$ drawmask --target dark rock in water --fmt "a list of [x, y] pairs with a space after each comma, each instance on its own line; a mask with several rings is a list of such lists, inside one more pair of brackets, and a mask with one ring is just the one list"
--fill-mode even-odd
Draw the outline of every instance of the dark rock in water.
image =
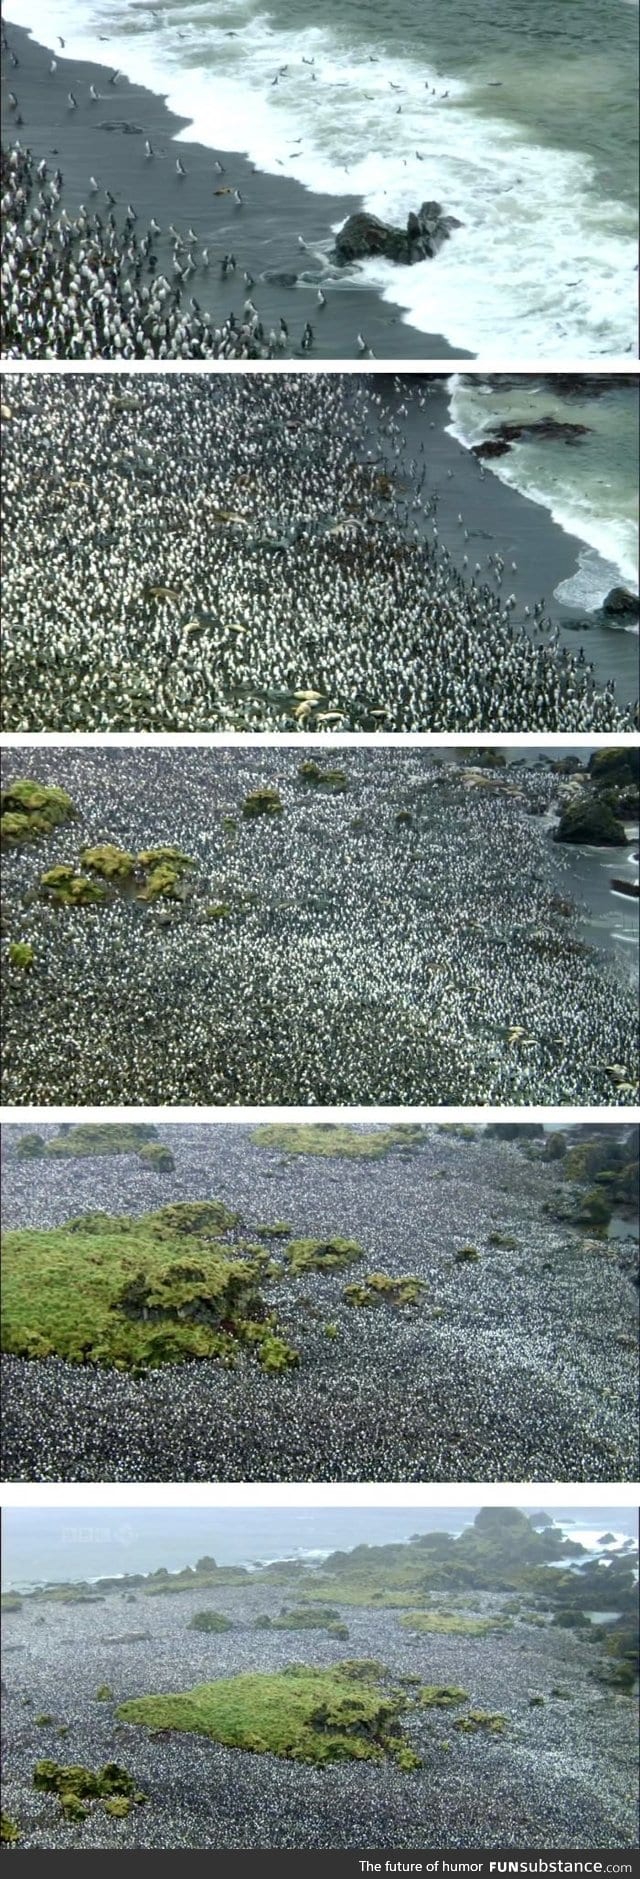
[[603, 601], [601, 610], [604, 616], [622, 617], [636, 620], [640, 614], [640, 596], [621, 586], [613, 587]]
[[599, 846], [629, 846], [624, 826], [615, 815], [609, 805], [599, 797], [587, 797], [569, 805], [563, 810], [558, 827], [554, 834], [553, 841]]
[[263, 278], [268, 283], [286, 288], [295, 288], [298, 280], [298, 275], [293, 272], [266, 269]]
[[559, 759], [551, 761], [550, 766], [551, 770], [556, 774], [563, 775], [570, 775], [579, 773], [582, 769], [582, 761], [576, 754], [569, 754]]
[[480, 459], [488, 459], [500, 457], [510, 452], [510, 444], [497, 438], [491, 438], [471, 446], [471, 454]]
[[590, 433], [589, 428], [584, 424], [558, 420], [549, 415], [536, 420], [518, 422], [506, 421], [497, 423], [489, 436], [471, 447], [473, 454], [480, 458], [498, 457], [507, 453], [513, 443], [525, 439], [564, 441], [571, 445]]
[[336, 237], [333, 259], [341, 266], [376, 255], [400, 264], [410, 265], [427, 258], [433, 258], [453, 230], [461, 225], [457, 218], [443, 215], [441, 205], [435, 202], [423, 203], [419, 212], [410, 212], [405, 230], [387, 224], [377, 217], [365, 211], [359, 211], [350, 216]]
[[98, 127], [100, 130], [110, 132], [119, 131], [123, 134], [134, 135], [143, 135], [143, 127], [139, 126], [131, 121], [115, 120], [101, 122]]
[[640, 882], [636, 881], [627, 881], [621, 878], [615, 877], [611, 877], [610, 883], [612, 890], [616, 892], [632, 898], [640, 898]]

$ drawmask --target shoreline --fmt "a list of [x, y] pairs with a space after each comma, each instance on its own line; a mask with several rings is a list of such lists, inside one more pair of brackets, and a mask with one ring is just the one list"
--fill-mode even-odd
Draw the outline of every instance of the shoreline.
[[[361, 279], [342, 271], [328, 288], [325, 307], [317, 307], [317, 290], [327, 271], [324, 256], [313, 251], [330, 236], [333, 225], [361, 207], [361, 197], [319, 195], [289, 177], [276, 178], [258, 170], [242, 153], [174, 140], [189, 124], [168, 109], [164, 98], [120, 76], [115, 87], [110, 82], [113, 68], [56, 54], [57, 71], [49, 73], [50, 53], [26, 28], [9, 25], [8, 42], [20, 60], [16, 73], [6, 64], [2, 100], [11, 88], [18, 99], [20, 144], [63, 171], [62, 205], [74, 217], [82, 202], [106, 216], [104, 189], [116, 196], [116, 219], [125, 215], [128, 201], [135, 207], [141, 231], [155, 217], [166, 228], [171, 221], [181, 232], [194, 227], [201, 245], [212, 248], [210, 271], [198, 265], [188, 288], [218, 323], [234, 308], [239, 315], [248, 290], [241, 277], [245, 268], [253, 277], [252, 293], [266, 332], [284, 318], [290, 330], [287, 356], [332, 359], [359, 357], [357, 334], [361, 331], [374, 358], [443, 360], [474, 357], [451, 346], [443, 335], [429, 335], [405, 323], [402, 307], [384, 300]], [[160, 269], [171, 272], [172, 242], [164, 233], [156, 241]], [[233, 249], [238, 269], [229, 281], [219, 278], [221, 256]], [[3, 108], [3, 139], [14, 139], [16, 114]], [[239, 189], [244, 199], [240, 209], [226, 196], [214, 197], [217, 188]], [[313, 325], [314, 345], [308, 353], [300, 349], [305, 322]], [[175, 157], [183, 154], [187, 175], [180, 179], [175, 170]], [[145, 138], [159, 154], [152, 162], [144, 157]], [[101, 186], [98, 196], [89, 193], [92, 173]], [[77, 111], [66, 104], [69, 91], [78, 99]], [[99, 90], [96, 103], [89, 101], [89, 85]], [[300, 233], [310, 250], [301, 260]]]
[[[556, 590], [560, 583], [574, 575], [587, 544], [554, 520], [551, 510], [496, 474], [490, 461], [481, 462], [451, 428], [451, 394], [447, 374], [443, 374], [441, 388], [431, 380], [428, 417], [435, 420], [435, 431], [429, 431], [429, 483], [438, 487], [438, 526], [443, 542], [461, 572], [465, 546], [456, 517], [462, 511], [472, 541], [478, 538], [484, 551], [497, 547], [507, 563], [508, 590], [515, 592], [519, 618], [525, 605], [531, 606], [546, 592], [548, 614], [560, 630], [560, 645], [575, 657], [584, 643], [585, 656], [593, 663], [599, 688], [614, 678], [618, 707], [634, 701], [637, 691], [637, 637], [633, 633], [604, 625], [597, 614], [590, 615], [557, 599]], [[413, 454], [416, 446], [408, 428], [407, 454]], [[487, 502], [487, 479], [491, 478], [492, 498]], [[408, 389], [414, 378], [407, 375], [402, 385]], [[489, 507], [492, 524], [487, 528]], [[384, 381], [376, 380], [377, 389]]]

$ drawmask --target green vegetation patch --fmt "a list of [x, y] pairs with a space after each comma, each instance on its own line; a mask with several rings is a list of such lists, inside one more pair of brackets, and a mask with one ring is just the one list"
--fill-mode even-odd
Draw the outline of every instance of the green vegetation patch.
[[15, 779], [0, 796], [0, 831], [2, 843], [8, 846], [18, 846], [50, 833], [56, 826], [69, 820], [75, 813], [74, 805], [67, 792], [55, 786], [45, 786], [29, 778]]
[[402, 1766], [418, 1766], [418, 1760], [401, 1734], [400, 1719], [407, 1699], [386, 1695], [378, 1683], [362, 1681], [341, 1672], [294, 1666], [290, 1670], [270, 1675], [244, 1675], [197, 1686], [181, 1694], [153, 1695], [124, 1703], [117, 1712], [124, 1722], [156, 1728], [192, 1731], [209, 1736], [225, 1745], [257, 1753], [271, 1753], [286, 1759], [315, 1763], [364, 1759], [379, 1761], [390, 1755]]
[[298, 774], [302, 781], [314, 787], [325, 788], [334, 793], [342, 793], [347, 789], [348, 783], [347, 773], [343, 769], [337, 768], [326, 769], [310, 759], [305, 761], [298, 767]]
[[445, 1634], [479, 1637], [495, 1632], [503, 1632], [511, 1628], [512, 1620], [499, 1617], [470, 1617], [448, 1612], [418, 1612], [409, 1612], [399, 1620], [403, 1627], [417, 1633]]
[[107, 899], [107, 890], [103, 885], [90, 879], [88, 875], [77, 872], [73, 865], [57, 864], [42, 874], [40, 878], [40, 887], [45, 896], [59, 906], [84, 906], [102, 903]]
[[138, 1152], [138, 1160], [155, 1172], [166, 1173], [175, 1172], [175, 1161], [172, 1153], [167, 1146], [159, 1142], [151, 1142], [144, 1145]]
[[467, 1692], [455, 1686], [428, 1686], [421, 1686], [416, 1693], [416, 1701], [420, 1707], [451, 1708], [459, 1707], [470, 1700]]
[[354, 1306], [371, 1307], [387, 1304], [396, 1307], [412, 1306], [420, 1302], [426, 1288], [417, 1277], [410, 1275], [394, 1278], [381, 1273], [369, 1273], [361, 1283], [348, 1284], [343, 1291], [344, 1301]]
[[97, 1773], [80, 1765], [64, 1766], [50, 1760], [42, 1760], [34, 1769], [33, 1782], [36, 1789], [58, 1795], [63, 1813], [67, 1818], [81, 1821], [87, 1817], [88, 1810], [84, 1805], [84, 1801], [102, 1801], [109, 1812], [121, 1815], [128, 1813], [134, 1804], [142, 1805], [148, 1797], [137, 1788], [132, 1776], [116, 1763], [108, 1763]]
[[208, 1609], [194, 1613], [187, 1628], [196, 1631], [209, 1634], [221, 1634], [230, 1631], [233, 1627], [232, 1622], [227, 1616], [212, 1609]]
[[311, 1270], [321, 1272], [340, 1270], [364, 1257], [364, 1251], [356, 1241], [335, 1237], [327, 1241], [308, 1239], [292, 1240], [284, 1250], [284, 1256], [293, 1273], [299, 1273]]
[[22, 941], [13, 941], [9, 943], [8, 954], [10, 964], [20, 970], [28, 969], [33, 965], [34, 957], [34, 948], [30, 943]]
[[27, 1132], [19, 1138], [16, 1150], [17, 1156], [23, 1158], [37, 1158], [45, 1153], [45, 1143], [44, 1138], [35, 1132]]
[[456, 1264], [476, 1263], [480, 1256], [477, 1248], [472, 1245], [465, 1245], [456, 1251], [454, 1257]]
[[294, 1609], [282, 1608], [280, 1613], [274, 1620], [267, 1616], [258, 1618], [255, 1622], [255, 1628], [263, 1630], [283, 1630], [300, 1632], [311, 1630], [326, 1631], [328, 1635], [340, 1638], [348, 1638], [348, 1629], [341, 1619], [339, 1611], [329, 1606], [318, 1605]]
[[136, 859], [133, 854], [110, 842], [82, 850], [80, 857], [81, 865], [98, 874], [106, 881], [131, 879], [135, 873]]
[[140, 1154], [143, 1148], [157, 1137], [157, 1129], [152, 1124], [105, 1124], [101, 1125], [80, 1124], [76, 1125], [63, 1125], [58, 1135], [49, 1139], [44, 1147], [45, 1156], [56, 1159], [71, 1159], [132, 1153]]
[[[3, 1348], [13, 1354], [36, 1358], [56, 1354], [70, 1362], [103, 1364], [133, 1370], [215, 1355], [229, 1365], [242, 1347], [253, 1352], [263, 1368], [276, 1373], [298, 1363], [297, 1353], [278, 1334], [276, 1320], [268, 1313], [258, 1284], [263, 1272], [263, 1256], [249, 1257], [219, 1243], [219, 1231], [236, 1217], [218, 1203], [186, 1203], [137, 1218], [88, 1215], [54, 1230], [10, 1231], [5, 1240], [3, 1299]], [[38, 1287], [33, 1287], [33, 1271], [38, 1271]]]
[[500, 1714], [478, 1710], [469, 1712], [463, 1717], [454, 1719], [453, 1727], [464, 1733], [472, 1733], [485, 1732], [491, 1734], [503, 1734], [506, 1724], [506, 1718]]
[[23, 1605], [22, 1599], [18, 1594], [11, 1592], [1, 1594], [0, 1603], [0, 1609], [4, 1612], [13, 1612], [21, 1610]]
[[40, 890], [59, 906], [83, 906], [108, 902], [117, 891], [127, 893], [142, 902], [152, 903], [159, 899], [182, 900], [185, 896], [184, 875], [198, 865], [193, 859], [177, 848], [169, 845], [147, 850], [135, 855], [110, 842], [82, 850], [80, 860], [84, 873], [73, 864], [58, 864], [40, 876]]
[[0, 1820], [0, 1842], [3, 1844], [16, 1844], [20, 1838], [20, 1833], [17, 1822], [8, 1814], [2, 1809]]
[[264, 816], [272, 816], [282, 813], [283, 805], [281, 797], [277, 789], [265, 786], [257, 789], [247, 795], [242, 807], [242, 815], [248, 819]]
[[280, 1149], [292, 1155], [303, 1154], [368, 1159], [379, 1158], [395, 1148], [416, 1149], [426, 1138], [428, 1131], [419, 1125], [399, 1125], [369, 1130], [331, 1124], [287, 1125], [270, 1124], [260, 1126], [253, 1131], [252, 1140], [259, 1147]]

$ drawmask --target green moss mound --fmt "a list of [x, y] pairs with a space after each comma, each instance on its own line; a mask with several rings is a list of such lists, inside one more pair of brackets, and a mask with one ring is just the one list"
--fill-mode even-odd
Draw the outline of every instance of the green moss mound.
[[[17, 1231], [6, 1235], [4, 1258], [3, 1316], [3, 1349], [32, 1359], [57, 1354], [70, 1362], [99, 1364], [134, 1370], [212, 1356], [232, 1365], [241, 1349], [252, 1352], [265, 1370], [278, 1373], [298, 1363], [297, 1352], [279, 1336], [276, 1321], [267, 1311], [259, 1284], [269, 1257], [264, 1253], [242, 1257], [242, 1249], [220, 1244], [220, 1233], [236, 1219], [221, 1203], [182, 1203], [142, 1217], [85, 1216], [58, 1229]], [[38, 1288], [33, 1287], [33, 1270], [38, 1271]]]
[[45, 1145], [45, 1156], [56, 1159], [72, 1159], [99, 1156], [119, 1155], [125, 1153], [140, 1153], [143, 1147], [157, 1138], [157, 1129], [152, 1124], [105, 1124], [101, 1125], [80, 1124], [76, 1125], [64, 1125], [57, 1136], [50, 1138]]
[[8, 953], [9, 961], [12, 966], [19, 970], [29, 969], [33, 964], [35, 955], [33, 946], [29, 942], [19, 941], [14, 941], [9, 944]]
[[14, 779], [0, 797], [0, 834], [3, 845], [18, 846], [50, 833], [55, 827], [71, 818], [75, 813], [74, 805], [67, 792], [55, 786], [41, 785], [31, 778]]
[[369, 1273], [360, 1284], [355, 1283], [346, 1286], [343, 1291], [343, 1299], [350, 1305], [361, 1307], [374, 1307], [385, 1304], [398, 1308], [415, 1305], [420, 1302], [425, 1290], [424, 1284], [416, 1277], [411, 1275], [394, 1278], [380, 1273]]
[[81, 872], [75, 864], [58, 864], [45, 872], [40, 879], [40, 889], [45, 896], [61, 906], [83, 906], [108, 903], [118, 891], [145, 903], [153, 903], [159, 899], [184, 900], [187, 891], [184, 882], [184, 875], [197, 866], [196, 861], [175, 847], [167, 845], [133, 854], [109, 842], [81, 850], [80, 863], [85, 872]]
[[102, 1702], [107, 1702], [113, 1700], [113, 1689], [107, 1684], [101, 1684], [96, 1691], [96, 1700]]
[[144, 1145], [138, 1152], [138, 1160], [155, 1172], [166, 1173], [175, 1172], [175, 1161], [172, 1153], [164, 1144], [151, 1142]]
[[20, 1137], [16, 1149], [17, 1157], [28, 1159], [34, 1159], [45, 1154], [45, 1139], [35, 1132], [28, 1132]]
[[482, 1637], [494, 1632], [501, 1632], [511, 1628], [511, 1620], [503, 1618], [488, 1618], [470, 1617], [448, 1612], [409, 1612], [399, 1620], [403, 1627], [414, 1632], [441, 1635], [456, 1635], [474, 1637]]
[[325, 788], [334, 793], [342, 793], [347, 789], [348, 783], [347, 773], [339, 768], [325, 769], [313, 760], [309, 759], [304, 761], [298, 768], [298, 774], [303, 782], [316, 788]]
[[19, 1611], [22, 1609], [23, 1602], [21, 1598], [18, 1594], [11, 1592], [1, 1594], [0, 1607], [3, 1613]]
[[[390, 1755], [401, 1765], [417, 1765], [417, 1759], [401, 1735], [400, 1720], [407, 1699], [386, 1695], [378, 1684], [360, 1681], [339, 1672], [296, 1667], [271, 1675], [245, 1675], [204, 1684], [177, 1695], [154, 1695], [124, 1703], [117, 1712], [123, 1721], [148, 1727], [191, 1731], [210, 1737], [230, 1747], [312, 1763], [367, 1759], [380, 1762]], [[411, 1764], [405, 1764], [404, 1755], [411, 1756]]]
[[291, 1241], [284, 1250], [284, 1255], [291, 1269], [295, 1274], [311, 1270], [321, 1272], [340, 1270], [364, 1257], [363, 1249], [354, 1241], [336, 1237], [327, 1241], [304, 1239]]
[[477, 1247], [470, 1245], [466, 1245], [457, 1250], [454, 1256], [455, 1263], [459, 1265], [478, 1262], [480, 1256]]
[[17, 1822], [8, 1814], [3, 1809], [0, 1818], [0, 1843], [9, 1845], [18, 1843], [20, 1837], [20, 1833]]
[[265, 1626], [259, 1620], [259, 1628], [266, 1628], [299, 1632], [313, 1630], [326, 1631], [330, 1636], [348, 1638], [348, 1629], [344, 1624], [337, 1609], [319, 1604], [315, 1606], [289, 1609], [283, 1606], [279, 1615]]
[[57, 906], [85, 906], [103, 903], [107, 897], [106, 887], [79, 872], [71, 865], [57, 864], [40, 876], [40, 888], [45, 897], [52, 900]]
[[456, 1718], [452, 1726], [463, 1733], [474, 1733], [485, 1732], [491, 1734], [503, 1734], [506, 1724], [506, 1717], [497, 1713], [491, 1713], [478, 1710], [469, 1712], [463, 1717]]
[[188, 1629], [208, 1634], [220, 1634], [225, 1633], [233, 1629], [232, 1621], [225, 1615], [211, 1609], [196, 1612], [189, 1621]]
[[242, 815], [248, 819], [260, 817], [277, 815], [283, 813], [283, 804], [279, 793], [276, 788], [265, 787], [257, 789], [247, 795], [242, 807]]
[[136, 863], [134, 855], [114, 844], [107, 843], [93, 847], [86, 848], [81, 852], [80, 859], [82, 866], [97, 874], [107, 881], [117, 880], [121, 881], [131, 879], [134, 875]]
[[376, 1159], [396, 1148], [415, 1149], [425, 1140], [427, 1132], [421, 1125], [396, 1125], [385, 1128], [363, 1130], [353, 1127], [328, 1124], [290, 1125], [267, 1124], [259, 1126], [252, 1133], [252, 1139], [258, 1147], [280, 1149], [291, 1155], [305, 1154], [363, 1159]]
[[84, 1801], [102, 1801], [107, 1811], [120, 1815], [128, 1814], [134, 1804], [141, 1805], [148, 1799], [136, 1786], [130, 1774], [116, 1763], [108, 1763], [98, 1773], [80, 1765], [62, 1765], [50, 1760], [43, 1760], [34, 1768], [33, 1782], [36, 1789], [58, 1795], [63, 1815], [72, 1820], [83, 1821], [89, 1813]]
[[451, 1708], [459, 1707], [469, 1700], [468, 1693], [459, 1687], [453, 1686], [428, 1686], [421, 1686], [416, 1695], [416, 1701], [420, 1707]]

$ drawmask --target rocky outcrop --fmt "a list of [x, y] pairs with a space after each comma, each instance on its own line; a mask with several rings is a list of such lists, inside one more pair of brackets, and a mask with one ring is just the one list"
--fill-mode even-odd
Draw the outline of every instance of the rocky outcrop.
[[640, 615], [640, 597], [636, 594], [622, 586], [616, 586], [609, 591], [602, 604], [601, 612], [605, 617], [637, 620]]
[[443, 214], [441, 205], [436, 202], [425, 202], [418, 212], [409, 212], [405, 229], [388, 224], [366, 211], [359, 211], [352, 214], [337, 235], [332, 259], [340, 266], [346, 266], [358, 260], [374, 257], [381, 257], [400, 264], [411, 265], [436, 255], [453, 230], [461, 225], [457, 218]]
[[506, 421], [495, 425], [490, 435], [471, 447], [472, 454], [482, 460], [500, 457], [508, 453], [513, 443], [521, 440], [562, 441], [572, 446], [589, 433], [589, 427], [584, 424], [558, 420], [550, 416], [545, 416], [537, 420], [517, 422]]
[[607, 803], [597, 796], [582, 796], [564, 807], [558, 826], [554, 834], [554, 841], [599, 846], [627, 847], [628, 841], [624, 826]]

